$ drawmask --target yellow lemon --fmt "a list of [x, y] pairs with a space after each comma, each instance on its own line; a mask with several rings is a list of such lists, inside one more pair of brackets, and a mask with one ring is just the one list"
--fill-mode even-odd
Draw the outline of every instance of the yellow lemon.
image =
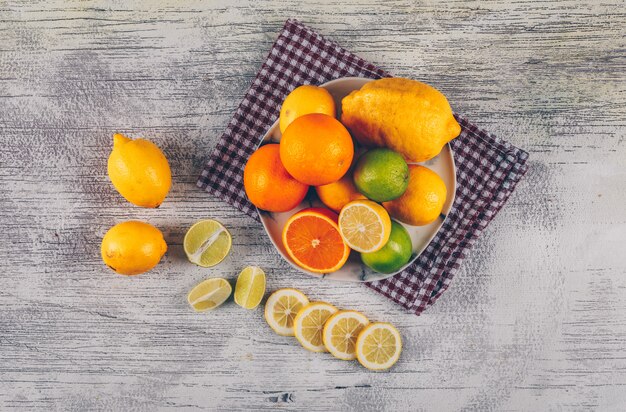
[[396, 363], [399, 358], [402, 348], [402, 344], [401, 337], [397, 329], [392, 324], [379, 322], [370, 324], [363, 329], [359, 335], [356, 342], [356, 355], [359, 363], [368, 369], [375, 370], [384, 370], [388, 369]]
[[232, 292], [232, 288], [229, 282], [222, 278], [212, 278], [204, 281], [195, 286], [189, 293], [187, 298], [188, 302], [196, 312], [201, 312], [213, 309], [219, 306], [226, 301]]
[[136, 275], [147, 271], [156, 266], [167, 250], [167, 245], [161, 232], [153, 226], [147, 223], [139, 221], [126, 221], [113, 226], [104, 236], [101, 246], [101, 255], [104, 263], [119, 274], [128, 275]]
[[409, 165], [409, 181], [408, 186], [403, 195], [389, 202], [384, 202], [383, 205], [392, 217], [402, 222], [410, 225], [419, 226], [429, 224], [439, 217], [445, 203], [447, 195], [447, 190], [445, 184], [438, 174], [426, 167], [418, 165]]
[[312, 85], [302, 85], [293, 90], [284, 100], [280, 112], [279, 127], [282, 134], [286, 130], [287, 126], [297, 118], [309, 113], [320, 113], [335, 117], [336, 113], [336, 108], [334, 100], [330, 93], [326, 89]]
[[342, 112], [341, 121], [351, 132], [354, 138], [364, 146], [386, 147], [402, 154], [407, 161], [422, 162], [438, 155], [445, 144], [459, 135], [461, 129], [445, 96], [432, 86], [414, 80], [401, 78], [384, 78], [367, 83], [360, 90], [354, 91], [342, 100]]
[[338, 311], [336, 307], [330, 304], [323, 302], [311, 302], [300, 310], [294, 320], [294, 332], [296, 338], [304, 348], [314, 352], [322, 352], [326, 351], [323, 340], [323, 329], [326, 322], [332, 315]]
[[353, 311], [339, 311], [330, 317], [325, 324], [323, 331], [323, 341], [326, 348], [333, 356], [343, 360], [351, 360], [356, 359], [356, 352], [355, 347], [357, 338], [363, 328], [369, 324], [369, 320], [364, 315], [359, 312]]
[[391, 220], [387, 210], [379, 204], [369, 200], [355, 200], [345, 205], [340, 213], [338, 222], [341, 234], [344, 240], [348, 245], [352, 249], [362, 253], [374, 252], [381, 249], [388, 242], [391, 232]]
[[138, 206], [149, 208], [157, 208], [163, 201], [171, 188], [171, 171], [167, 160], [161, 150], [153, 143], [144, 139], [138, 139], [132, 140], [120, 134], [115, 134], [113, 138], [114, 142], [113, 149], [108, 160], [108, 174], [115, 188], [126, 200]]
[[264, 315], [267, 323], [277, 334], [284, 336], [294, 336], [294, 320], [296, 316], [303, 307], [309, 303], [309, 299], [303, 293], [298, 290], [290, 288], [284, 288], [276, 291], [269, 297], [266, 303]]
[[266, 284], [266, 279], [264, 271], [260, 268], [255, 266], [248, 266], [242, 270], [238, 277], [235, 288], [234, 300], [236, 304], [246, 309], [254, 309], [259, 305], [265, 292]]

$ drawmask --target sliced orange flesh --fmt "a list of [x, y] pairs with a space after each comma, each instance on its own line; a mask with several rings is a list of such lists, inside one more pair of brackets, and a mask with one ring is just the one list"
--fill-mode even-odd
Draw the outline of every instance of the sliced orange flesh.
[[337, 215], [326, 209], [318, 208], [304, 209], [290, 218], [283, 231], [283, 242], [287, 252], [298, 266], [315, 273], [329, 273], [337, 270], [344, 265], [349, 255], [350, 250], [343, 240], [336, 222]]

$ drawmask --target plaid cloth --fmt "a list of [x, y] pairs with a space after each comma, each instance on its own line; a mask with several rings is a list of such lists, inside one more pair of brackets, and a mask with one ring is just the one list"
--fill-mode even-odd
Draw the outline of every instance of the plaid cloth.
[[[527, 153], [480, 129], [457, 114], [457, 119], [462, 127], [461, 135], [451, 142], [457, 169], [457, 190], [454, 204], [441, 229], [423, 253], [409, 267], [399, 274], [387, 279], [365, 284], [418, 315], [435, 302], [448, 287], [455, 273], [476, 239], [504, 204], [527, 169]], [[259, 219], [255, 208], [246, 197], [243, 185], [243, 169], [248, 158], [258, 146], [260, 140], [278, 117], [281, 103], [288, 93], [300, 84], [319, 84], [342, 77], [382, 78], [390, 76], [387, 72], [354, 55], [295, 20], [290, 19], [285, 24], [267, 58], [212, 153], [197, 183], [199, 187], [222, 199], [255, 219]]]

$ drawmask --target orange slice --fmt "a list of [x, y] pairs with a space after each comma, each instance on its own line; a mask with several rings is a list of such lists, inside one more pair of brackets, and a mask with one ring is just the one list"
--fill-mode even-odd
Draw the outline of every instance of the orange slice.
[[282, 239], [287, 253], [296, 264], [306, 270], [316, 273], [331, 273], [341, 268], [349, 257], [350, 249], [344, 241], [342, 237], [337, 223], [338, 215], [326, 208], [309, 208], [294, 214], [288, 221], [283, 230]]

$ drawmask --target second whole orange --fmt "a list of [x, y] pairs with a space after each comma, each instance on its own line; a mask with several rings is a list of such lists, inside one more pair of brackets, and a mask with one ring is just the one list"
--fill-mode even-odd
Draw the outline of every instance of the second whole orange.
[[250, 156], [244, 170], [244, 187], [249, 200], [260, 209], [273, 212], [285, 212], [294, 208], [303, 200], [307, 193], [308, 186], [294, 179], [287, 171], [281, 162], [278, 144], [268, 144], [261, 147]]
[[354, 156], [354, 147], [352, 139], [347, 129], [336, 119], [328, 115], [315, 113], [302, 116], [294, 120], [287, 128], [283, 134], [280, 144], [280, 158], [287, 171], [297, 180], [308, 185], [318, 186], [332, 183], [343, 177], [350, 167]]
[[339, 213], [346, 204], [354, 200], [361, 199], [366, 199], [366, 197], [357, 190], [350, 172], [348, 172], [338, 181], [325, 185], [315, 187], [316, 192], [323, 204], [337, 213]]

